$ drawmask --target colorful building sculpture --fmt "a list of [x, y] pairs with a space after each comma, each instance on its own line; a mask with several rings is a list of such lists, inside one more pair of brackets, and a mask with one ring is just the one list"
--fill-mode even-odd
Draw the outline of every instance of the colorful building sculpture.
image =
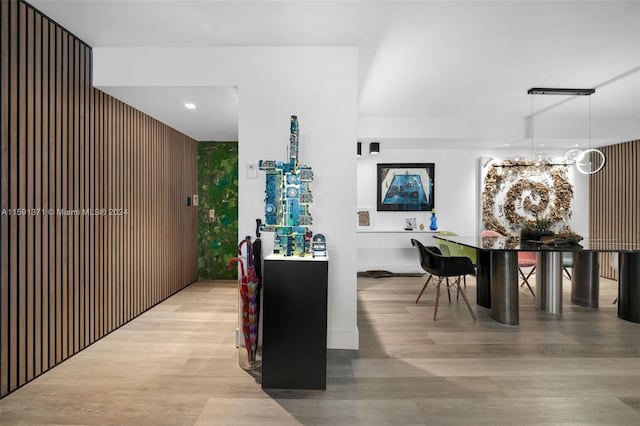
[[313, 179], [313, 171], [309, 166], [299, 165], [298, 159], [299, 151], [299, 128], [297, 116], [293, 115], [291, 119], [289, 144], [288, 148], [289, 158], [288, 162], [265, 160], [259, 161], [259, 169], [266, 172], [265, 222], [261, 229], [266, 232], [275, 232], [274, 243], [274, 253], [289, 256], [302, 256], [311, 254], [311, 243], [312, 233], [309, 227], [312, 223], [312, 217], [309, 211], [309, 204], [313, 202], [313, 197], [309, 186]]

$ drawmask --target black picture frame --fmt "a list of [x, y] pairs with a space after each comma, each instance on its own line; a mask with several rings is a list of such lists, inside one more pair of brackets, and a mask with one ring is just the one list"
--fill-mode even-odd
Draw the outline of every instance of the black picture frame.
[[377, 168], [377, 211], [428, 211], [434, 209], [435, 179], [435, 163], [378, 163]]

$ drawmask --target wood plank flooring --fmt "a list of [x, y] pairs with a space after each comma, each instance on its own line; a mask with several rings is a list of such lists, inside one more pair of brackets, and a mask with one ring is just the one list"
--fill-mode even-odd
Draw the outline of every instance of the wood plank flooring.
[[[237, 302], [235, 282], [200, 282], [190, 286], [0, 401], [0, 422], [3, 426], [16, 424], [235, 425], [251, 424], [404, 425], [535, 425], [640, 425], [640, 325], [617, 319], [614, 301], [616, 282], [602, 279], [600, 309], [595, 311], [568, 304], [570, 283], [565, 280], [564, 313], [560, 317], [537, 312], [529, 293], [521, 290], [521, 326], [508, 328], [488, 319], [488, 312], [474, 305], [479, 320], [474, 323], [463, 302], [449, 304], [443, 297], [437, 322], [432, 321], [435, 296], [430, 286], [417, 306], [414, 301], [424, 278], [358, 279], [358, 320], [361, 347], [359, 351], [329, 351], [327, 391], [261, 390], [259, 373], [245, 371], [238, 367], [238, 350], [234, 346]], [[475, 283], [468, 279], [468, 296], [475, 301]]]

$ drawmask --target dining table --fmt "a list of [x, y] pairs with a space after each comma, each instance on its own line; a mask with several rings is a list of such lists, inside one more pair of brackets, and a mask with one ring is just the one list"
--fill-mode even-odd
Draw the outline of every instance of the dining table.
[[573, 266], [571, 281], [571, 303], [589, 308], [599, 309], [599, 253], [618, 253], [618, 286], [617, 313], [619, 318], [640, 324], [640, 241], [628, 241], [613, 239], [587, 239], [567, 244], [545, 244], [536, 240], [524, 240], [519, 237], [495, 237], [439, 235], [432, 238], [458, 244], [477, 250], [476, 268], [477, 272], [477, 304], [490, 310], [490, 316], [496, 321], [506, 325], [515, 326], [519, 325], [519, 301], [518, 252], [535, 252], [537, 256], [536, 271], [536, 308], [541, 311], [558, 315], [562, 314], [563, 294], [563, 271], [562, 252], [572, 252]]

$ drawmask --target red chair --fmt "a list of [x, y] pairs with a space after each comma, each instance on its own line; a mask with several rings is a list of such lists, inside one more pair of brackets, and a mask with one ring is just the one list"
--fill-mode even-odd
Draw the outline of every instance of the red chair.
[[[518, 252], [518, 269], [521, 276], [523, 280], [521, 287], [526, 284], [530, 291], [533, 297], [535, 298], [535, 294], [528, 280], [535, 271], [537, 262], [537, 256], [535, 252]], [[532, 268], [526, 276], [522, 268], [526, 268], [531, 267]]]

